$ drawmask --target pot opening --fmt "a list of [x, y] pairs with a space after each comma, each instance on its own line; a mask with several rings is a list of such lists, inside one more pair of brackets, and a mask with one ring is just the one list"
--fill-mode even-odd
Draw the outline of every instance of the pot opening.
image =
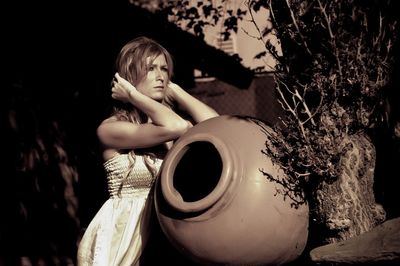
[[173, 186], [178, 191], [185, 202], [192, 202], [200, 200], [209, 195], [214, 190], [220, 179], [223, 167], [222, 159], [218, 151], [212, 143], [204, 141], [199, 141], [188, 144], [185, 148], [186, 150], [177, 164], [173, 176]]

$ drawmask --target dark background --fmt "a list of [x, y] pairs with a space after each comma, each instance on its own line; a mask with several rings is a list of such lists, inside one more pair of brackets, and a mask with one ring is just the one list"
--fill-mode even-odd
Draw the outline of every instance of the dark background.
[[108, 196], [100, 151], [95, 133], [98, 124], [110, 113], [110, 82], [114, 74], [114, 63], [117, 53], [126, 42], [135, 37], [145, 35], [158, 41], [170, 51], [175, 60], [175, 82], [190, 90], [194, 85], [193, 68], [198, 68], [240, 89], [248, 88], [253, 74], [238, 62], [222, 52], [207, 45], [201, 40], [169, 23], [160, 16], [134, 6], [125, 1], [8, 1], [2, 9], [2, 103], [3, 147], [4, 163], [1, 186], [0, 265], [20, 265], [20, 258], [28, 258], [33, 265], [65, 265], [75, 262], [77, 244], [85, 228]]
[[[81, 234], [101, 205], [107, 198], [106, 185], [95, 130], [100, 121], [108, 114], [110, 102], [110, 82], [114, 72], [113, 64], [119, 49], [130, 39], [142, 35], [156, 39], [174, 55], [176, 68], [174, 80], [189, 90], [194, 86], [193, 69], [198, 68], [240, 89], [247, 89], [253, 75], [235, 60], [167, 22], [161, 17], [131, 5], [126, 1], [74, 1], [7, 1], [3, 3], [2, 14], [2, 88], [1, 92], [3, 154], [1, 180], [0, 265], [19, 265], [20, 257], [28, 257], [35, 265], [42, 261], [47, 265], [66, 265], [70, 262], [75, 263], [76, 248]], [[373, 134], [378, 154], [376, 175], [378, 176], [376, 184], [377, 200], [384, 205], [389, 218], [400, 216], [397, 185], [399, 158], [399, 139], [393, 136], [393, 127], [399, 119], [398, 93], [399, 64], [397, 60], [392, 84], [385, 90], [390, 116], [388, 123], [383, 123]], [[71, 175], [62, 175], [65, 169], [71, 171]]]

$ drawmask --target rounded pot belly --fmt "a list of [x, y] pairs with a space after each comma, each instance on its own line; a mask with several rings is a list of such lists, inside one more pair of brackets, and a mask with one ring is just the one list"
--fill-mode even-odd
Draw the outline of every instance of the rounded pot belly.
[[308, 207], [306, 203], [296, 205], [293, 199], [284, 196], [281, 185], [267, 178], [265, 173], [274, 177], [285, 178], [285, 174], [280, 166], [272, 163], [271, 159], [262, 152], [269, 134], [273, 130], [258, 120], [233, 116], [220, 116], [205, 121], [188, 130], [174, 145], [165, 158], [160, 175], [156, 182], [155, 195], [156, 213], [162, 229], [172, 244], [185, 255], [198, 262], [208, 264], [251, 265], [279, 265], [292, 261], [301, 255], [306, 245], [308, 233]]

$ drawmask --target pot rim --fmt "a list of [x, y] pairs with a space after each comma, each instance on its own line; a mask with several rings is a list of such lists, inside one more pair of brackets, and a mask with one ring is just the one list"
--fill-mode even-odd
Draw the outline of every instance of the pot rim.
[[[171, 206], [179, 211], [186, 213], [197, 212], [206, 210], [216, 203], [220, 199], [227, 189], [233, 172], [234, 162], [231, 152], [227, 145], [220, 139], [208, 133], [196, 133], [176, 143], [174, 147], [171, 150], [163, 164], [164, 164], [160, 178], [162, 193], [165, 199]], [[187, 151], [189, 143], [200, 142], [198, 141], [211, 143], [217, 150], [221, 158], [223, 167], [222, 168], [220, 179], [214, 189], [205, 197], [197, 201], [189, 202], [184, 201], [180, 193], [173, 187], [173, 174], [175, 171], [177, 164]]]

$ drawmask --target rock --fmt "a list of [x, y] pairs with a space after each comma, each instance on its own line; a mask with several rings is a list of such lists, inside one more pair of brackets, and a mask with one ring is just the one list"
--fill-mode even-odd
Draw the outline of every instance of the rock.
[[369, 231], [362, 234], [343, 241], [322, 246], [312, 249], [310, 253], [311, 260], [318, 263], [345, 264], [361, 264], [359, 263], [375, 264], [379, 265], [388, 263], [400, 265], [400, 217], [398, 217], [384, 222]]

